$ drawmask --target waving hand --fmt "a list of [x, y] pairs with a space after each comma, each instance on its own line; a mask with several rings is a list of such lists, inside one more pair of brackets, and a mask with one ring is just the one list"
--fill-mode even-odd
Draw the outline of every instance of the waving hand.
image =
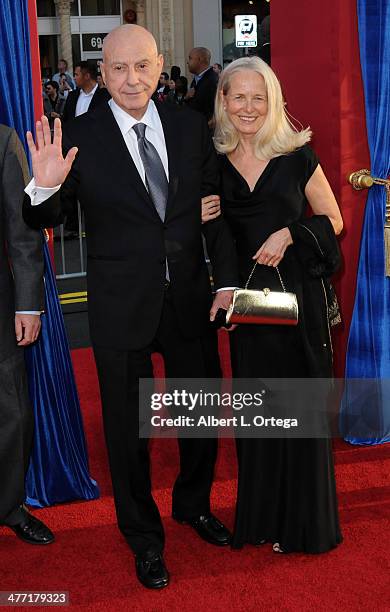
[[76, 147], [72, 147], [64, 158], [62, 152], [62, 132], [60, 119], [56, 118], [54, 122], [54, 135], [52, 143], [50, 129], [48, 120], [46, 116], [42, 116], [41, 121], [36, 122], [36, 144], [34, 141], [31, 132], [27, 132], [27, 141], [32, 159], [33, 173], [36, 185], [40, 187], [54, 187], [64, 182], [70, 170], [78, 150]]

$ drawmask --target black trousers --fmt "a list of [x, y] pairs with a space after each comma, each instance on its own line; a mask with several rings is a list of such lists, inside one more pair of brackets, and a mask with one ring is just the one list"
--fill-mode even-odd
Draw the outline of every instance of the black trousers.
[[16, 524], [24, 517], [20, 507], [25, 497], [25, 477], [29, 463], [33, 430], [33, 412], [29, 401], [27, 381], [24, 359], [23, 349], [16, 348], [15, 353], [0, 363], [0, 524]]
[[[135, 554], [143, 555], [151, 551], [162, 552], [164, 545], [164, 531], [160, 515], [152, 495], [151, 488], [148, 440], [139, 438], [138, 432], [139, 426], [139, 378], [153, 378], [151, 355], [155, 350], [163, 354], [166, 378], [217, 378], [221, 376], [216, 333], [212, 329], [202, 337], [190, 340], [183, 338], [177, 326], [175, 313], [168, 288], [166, 294], [160, 324], [153, 343], [142, 350], [132, 351], [123, 351], [94, 346], [102, 403], [104, 428], [110, 466], [118, 525]], [[210, 508], [210, 495], [217, 452], [217, 439], [186, 439], [182, 438], [178, 440], [180, 455], [180, 472], [173, 488], [172, 503], [173, 513], [180, 518], [189, 519], [208, 512]]]

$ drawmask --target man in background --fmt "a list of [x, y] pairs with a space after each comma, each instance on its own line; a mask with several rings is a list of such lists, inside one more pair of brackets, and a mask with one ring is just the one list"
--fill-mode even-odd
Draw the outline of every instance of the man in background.
[[214, 63], [213, 65], [213, 69], [216, 74], [217, 74], [218, 78], [218, 80], [221, 74], [223, 69], [222, 65], [218, 63]]
[[52, 80], [46, 83], [44, 89], [43, 103], [44, 109], [44, 114], [48, 117], [49, 121], [50, 128], [53, 129], [54, 123], [54, 119], [57, 118], [62, 119], [62, 116], [66, 99], [59, 91], [59, 86], [57, 82]]
[[74, 76], [77, 88], [68, 94], [64, 111], [63, 118], [64, 123], [84, 113], [97, 107], [98, 105], [106, 103], [111, 97], [106, 89], [98, 87], [97, 77], [98, 75], [97, 68], [93, 63], [86, 61], [82, 61], [75, 65]]
[[60, 84], [61, 75], [65, 75], [67, 82], [69, 85], [71, 89], [75, 89], [75, 84], [71, 74], [68, 71], [68, 64], [66, 60], [62, 58], [58, 61], [58, 72], [53, 75], [51, 79], [55, 81], [59, 84]]
[[166, 97], [169, 93], [170, 89], [169, 84], [170, 78], [167, 72], [162, 72], [160, 76], [159, 82], [156, 91], [157, 99], [161, 102], [165, 101]]
[[[86, 61], [81, 61], [75, 65], [74, 76], [77, 88], [73, 91], [69, 92], [65, 105], [62, 118], [63, 124], [83, 114], [93, 110], [100, 105], [107, 103], [111, 97], [107, 89], [100, 87], [97, 80], [98, 76], [97, 66], [94, 63]], [[77, 239], [79, 236], [79, 227], [77, 201], [75, 199], [70, 207], [69, 205], [69, 213], [67, 217], [64, 229], [64, 239]]]
[[218, 81], [218, 76], [210, 64], [211, 58], [211, 53], [206, 47], [196, 47], [190, 52], [187, 64], [189, 70], [194, 76], [192, 83], [186, 97], [186, 102], [188, 106], [194, 110], [201, 112], [209, 123], [212, 118], [214, 113], [214, 104]]

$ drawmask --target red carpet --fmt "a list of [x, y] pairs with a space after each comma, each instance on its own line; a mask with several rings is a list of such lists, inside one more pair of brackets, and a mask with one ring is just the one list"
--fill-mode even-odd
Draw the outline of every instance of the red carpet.
[[[94, 502], [78, 502], [35, 512], [56, 532], [56, 543], [46, 548], [29, 546], [19, 541], [9, 530], [0, 529], [0, 590], [69, 591], [72, 608], [87, 610], [143, 611], [254, 610], [296, 611], [369, 610], [376, 611], [389, 610], [389, 575], [390, 445], [360, 448], [337, 442], [336, 447], [337, 478], [344, 543], [332, 552], [319, 556], [274, 554], [269, 545], [260, 548], [248, 547], [239, 552], [216, 548], [201, 541], [186, 527], [179, 526], [170, 519], [170, 493], [177, 469], [176, 441], [160, 440], [152, 443], [152, 456], [155, 497], [164, 518], [167, 540], [165, 557], [171, 573], [171, 586], [161, 592], [148, 592], [136, 582], [132, 555], [116, 528], [114, 511], [101, 426], [99, 400], [95, 368], [90, 349], [81, 349], [73, 352], [74, 363], [89, 446], [91, 473], [98, 481], [101, 489], [101, 499]], [[234, 513], [236, 464], [233, 443], [224, 439], [220, 446], [219, 460], [211, 503], [219, 517], [231, 527]]]

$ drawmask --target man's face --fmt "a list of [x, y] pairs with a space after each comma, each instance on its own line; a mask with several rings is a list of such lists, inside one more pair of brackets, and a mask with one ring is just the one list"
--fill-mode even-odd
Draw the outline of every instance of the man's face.
[[67, 66], [66, 66], [65, 62], [61, 61], [59, 61], [58, 65], [58, 69], [59, 73], [67, 72], [66, 71]]
[[159, 83], [161, 87], [165, 87], [166, 83], [166, 78], [164, 74], [161, 74], [159, 81]]
[[102, 75], [108, 89], [114, 101], [124, 110], [137, 119], [141, 119], [146, 111], [150, 99], [156, 89], [160, 77], [164, 59], [158, 54], [149, 37], [145, 37], [141, 35], [133, 36], [119, 36], [111, 40], [105, 52], [104, 61], [101, 65]]
[[82, 70], [79, 66], [77, 66], [74, 71], [74, 79], [77, 87], [82, 88], [85, 84], [85, 75]]
[[46, 93], [49, 96], [53, 96], [51, 95], [55, 94], [55, 90], [53, 86], [51, 85], [46, 85], [45, 89]]
[[200, 64], [200, 59], [197, 53], [193, 50], [189, 53], [189, 54], [187, 63], [189, 71], [193, 74], [197, 74], [199, 72]]

